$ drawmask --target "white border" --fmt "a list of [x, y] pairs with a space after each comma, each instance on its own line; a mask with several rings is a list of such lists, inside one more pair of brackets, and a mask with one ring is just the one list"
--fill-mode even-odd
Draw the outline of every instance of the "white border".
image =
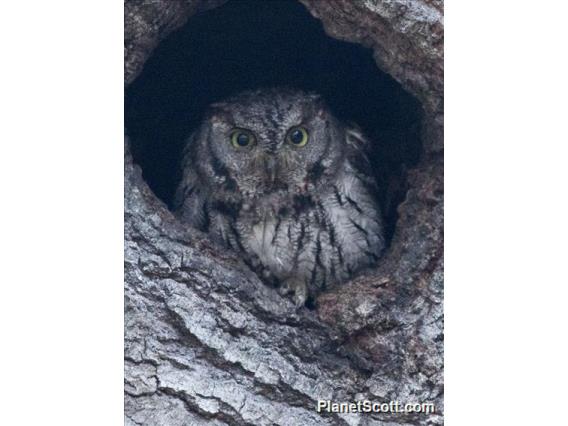
[[0, 334], [1, 338], [0, 425], [120, 425], [123, 420], [123, 136], [123, 2], [84, 2], [51, 0], [31, 2], [6, 1], [0, 4], [1, 25], [0, 110], [1, 256]]
[[[122, 423], [122, 386], [123, 322], [122, 262], [123, 2], [51, 2], [3, 2], [0, 6], [2, 47], [0, 77], [1, 290], [0, 303], [1, 351], [0, 424], [116, 425]], [[452, 425], [559, 424], [565, 421], [566, 346], [567, 256], [567, 122], [566, 5], [562, 2], [496, 1], [446, 2], [446, 330], [446, 423]]]
[[566, 7], [564, 2], [494, 1], [462, 2], [446, 1], [446, 80], [445, 176], [446, 198], [445, 220], [446, 298], [446, 422], [450, 425], [549, 425], [566, 423], [567, 337], [566, 326], [568, 239], [568, 175], [567, 101]]

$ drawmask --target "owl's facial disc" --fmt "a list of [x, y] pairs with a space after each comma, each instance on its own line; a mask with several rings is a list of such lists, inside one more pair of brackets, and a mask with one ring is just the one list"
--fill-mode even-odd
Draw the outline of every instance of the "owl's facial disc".
[[337, 161], [342, 158], [341, 133], [334, 118], [318, 97], [306, 93], [277, 90], [264, 92], [247, 92], [222, 102], [212, 105], [206, 124], [209, 133], [204, 142], [204, 149], [213, 160], [208, 167], [218, 182], [218, 175], [226, 176], [227, 180], [235, 183], [232, 187], [245, 197], [258, 198], [271, 194], [285, 204], [289, 196], [316, 189], [320, 184], [325, 184], [329, 176], [337, 170]]

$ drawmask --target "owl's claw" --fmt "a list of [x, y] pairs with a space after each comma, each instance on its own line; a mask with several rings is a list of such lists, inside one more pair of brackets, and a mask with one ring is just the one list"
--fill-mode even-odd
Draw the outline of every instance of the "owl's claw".
[[295, 305], [297, 309], [304, 307], [307, 300], [307, 291], [303, 292], [298, 292], [298, 291], [294, 293], [293, 300]]
[[287, 296], [292, 295], [292, 299], [297, 309], [298, 309], [304, 306], [308, 297], [308, 289], [306, 284], [303, 280], [293, 279], [285, 280], [279, 288], [279, 293], [283, 296]]

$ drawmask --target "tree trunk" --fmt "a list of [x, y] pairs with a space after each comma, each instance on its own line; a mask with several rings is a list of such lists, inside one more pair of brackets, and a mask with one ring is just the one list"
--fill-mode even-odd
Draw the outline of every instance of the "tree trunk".
[[[316, 311], [299, 311], [264, 284], [237, 258], [213, 245], [205, 236], [180, 224], [143, 181], [140, 169], [133, 163], [127, 139], [125, 150], [125, 408], [126, 425], [372, 425], [443, 424], [443, 309], [442, 305], [443, 231], [443, 45], [442, 0], [389, 1], [301, 0], [313, 15], [322, 21], [329, 36], [372, 47], [378, 67], [390, 74], [421, 101], [424, 110], [423, 151], [419, 165], [410, 172], [409, 191], [400, 207], [394, 238], [379, 266], [347, 284], [319, 296]], [[125, 84], [132, 83], [159, 42], [196, 12], [220, 5], [223, 0], [157, 0], [125, 1]], [[369, 401], [434, 402], [436, 413], [317, 413], [317, 400], [331, 400], [337, 402]]]

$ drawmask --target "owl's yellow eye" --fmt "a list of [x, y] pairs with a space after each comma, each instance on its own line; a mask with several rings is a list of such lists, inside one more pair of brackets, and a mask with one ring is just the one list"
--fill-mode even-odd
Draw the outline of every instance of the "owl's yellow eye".
[[288, 132], [286, 140], [293, 145], [298, 147], [302, 147], [306, 145], [308, 141], [309, 137], [308, 133], [306, 129], [302, 127], [294, 127]]
[[236, 148], [243, 148], [251, 145], [255, 142], [255, 138], [253, 134], [249, 131], [242, 129], [234, 129], [230, 134], [230, 138], [232, 145]]

